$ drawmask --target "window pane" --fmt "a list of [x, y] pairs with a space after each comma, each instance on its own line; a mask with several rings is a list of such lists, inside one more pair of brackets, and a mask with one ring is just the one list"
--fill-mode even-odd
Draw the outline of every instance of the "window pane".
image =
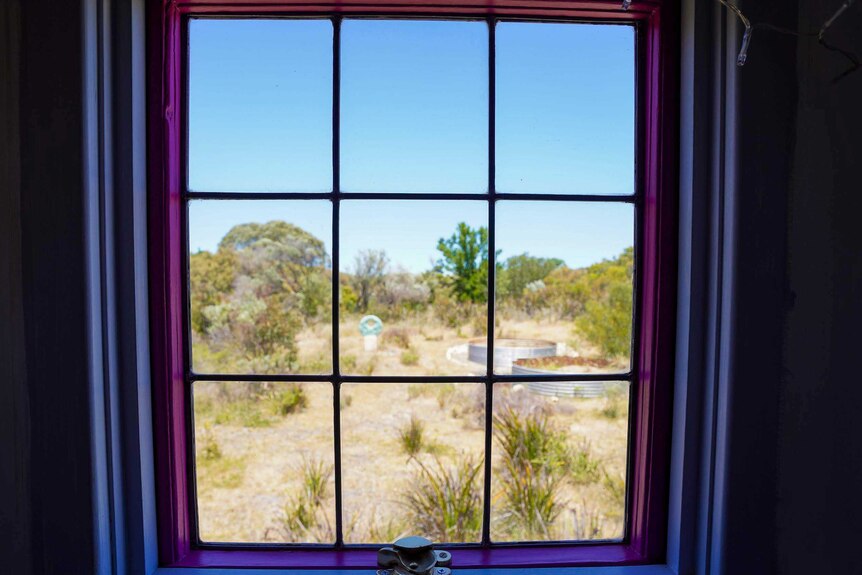
[[346, 543], [389, 543], [402, 536], [420, 533], [438, 543], [478, 542], [481, 536], [483, 500], [484, 408], [484, 386], [480, 384], [343, 384], [341, 398], [344, 535]]
[[200, 540], [207, 542], [335, 542], [333, 409], [332, 386], [327, 383], [280, 383], [198, 382], [193, 386], [194, 399], [195, 465]]
[[487, 80], [487, 25], [483, 22], [376, 20], [344, 20], [342, 29], [341, 187], [346, 191], [387, 192], [485, 192], [487, 188]]
[[189, 202], [190, 280], [190, 310], [193, 368], [196, 373], [247, 373], [266, 374], [311, 373], [331, 373], [331, 316], [332, 286], [330, 253], [331, 229], [331, 205], [329, 201], [261, 201], [210, 200]]
[[520, 374], [555, 373], [625, 372], [629, 368], [633, 314], [633, 265], [634, 209], [630, 204], [610, 203], [501, 201], [497, 206], [497, 247], [495, 372]]
[[499, 23], [496, 31], [496, 189], [501, 192], [608, 194], [631, 194], [634, 190], [634, 122], [635, 116], [634, 27], [621, 25], [522, 23]]
[[189, 25], [189, 148], [189, 189], [201, 191], [330, 191], [332, 182], [332, 26], [328, 20], [192, 19]]
[[491, 539], [496, 542], [617, 539], [623, 536], [625, 510], [628, 413], [629, 397], [628, 384], [623, 382], [587, 383], [535, 382], [524, 384], [496, 384], [494, 398]]
[[342, 373], [366, 375], [455, 375], [484, 374], [486, 365], [472, 362], [468, 352], [471, 342], [485, 344], [487, 328], [487, 206], [486, 202], [452, 201], [346, 201], [341, 203], [341, 287], [340, 364]]

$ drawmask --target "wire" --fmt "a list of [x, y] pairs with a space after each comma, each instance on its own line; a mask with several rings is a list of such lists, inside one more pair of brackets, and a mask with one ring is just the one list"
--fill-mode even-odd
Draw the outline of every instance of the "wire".
[[717, 1], [737, 16], [745, 28], [741, 46], [737, 56], [737, 66], [742, 67], [746, 63], [752, 35], [755, 29], [762, 29], [796, 37], [816, 38], [819, 45], [825, 49], [840, 54], [849, 62], [850, 67], [832, 80], [833, 84], [862, 68], [862, 63], [857, 55], [852, 52], [834, 45], [825, 39], [826, 32], [835, 22], [857, 0], [845, 0], [842, 4], [824, 23], [817, 31], [807, 32], [800, 32], [768, 23], [752, 23], [737, 6], [728, 0], [719, 0]]

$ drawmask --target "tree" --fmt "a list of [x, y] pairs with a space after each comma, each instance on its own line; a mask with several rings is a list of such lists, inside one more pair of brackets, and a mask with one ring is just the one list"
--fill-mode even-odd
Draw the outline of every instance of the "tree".
[[357, 297], [357, 309], [362, 312], [366, 312], [375, 292], [383, 285], [389, 262], [388, 258], [384, 250], [362, 250], [355, 256], [351, 283]]
[[443, 238], [439, 239], [437, 247], [442, 256], [437, 262], [435, 269], [448, 278], [448, 283], [454, 294], [460, 301], [485, 302], [487, 298], [488, 264], [488, 230], [484, 227], [473, 229], [462, 221], [457, 226], [455, 233], [448, 239]]
[[207, 251], [200, 251], [190, 256], [190, 274], [191, 324], [195, 332], [202, 334], [207, 331], [209, 323], [204, 313], [205, 308], [219, 303], [231, 292], [237, 273], [237, 264], [235, 254], [232, 250], [219, 250], [214, 254]]
[[617, 258], [603, 261], [588, 267], [575, 286], [575, 291], [585, 302], [583, 313], [576, 318], [575, 323], [577, 329], [607, 357], [625, 356], [630, 353], [631, 342], [633, 285], [633, 248], [627, 248]]
[[509, 257], [497, 271], [497, 289], [500, 295], [517, 298], [523, 295], [525, 288], [531, 283], [544, 280], [553, 271], [563, 265], [563, 260], [556, 258], [545, 258], [530, 256], [527, 252], [519, 255]]

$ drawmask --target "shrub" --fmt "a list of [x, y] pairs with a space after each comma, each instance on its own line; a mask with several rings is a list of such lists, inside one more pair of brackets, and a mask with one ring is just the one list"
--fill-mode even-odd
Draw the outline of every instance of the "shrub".
[[446, 406], [454, 395], [456, 391], [456, 387], [455, 384], [449, 383], [435, 385], [436, 391], [435, 395], [437, 400], [438, 406], [442, 411]]
[[198, 449], [199, 455], [202, 459], [210, 461], [219, 459], [223, 456], [219, 445], [212, 431], [211, 426], [207, 424], [198, 439]]
[[482, 523], [481, 482], [477, 479], [483, 466], [482, 458], [463, 456], [458, 458], [458, 462], [448, 468], [435, 456], [433, 465], [426, 465], [417, 459], [413, 460], [417, 468], [404, 499], [404, 505], [408, 511], [411, 528], [436, 541], [451, 542], [470, 542], [478, 539]]
[[290, 384], [287, 389], [278, 394], [275, 399], [276, 409], [278, 414], [284, 416], [304, 410], [308, 404], [308, 398], [302, 385], [298, 384]]
[[323, 503], [327, 496], [329, 481], [332, 476], [334, 469], [333, 465], [326, 463], [322, 460], [317, 458], [304, 459], [302, 465], [302, 472], [304, 495], [309, 502], [318, 507]]
[[589, 442], [584, 441], [578, 448], [570, 451], [566, 464], [566, 470], [573, 483], [583, 485], [597, 482], [600, 478], [601, 472], [599, 462], [591, 457]]
[[622, 416], [627, 412], [628, 406], [627, 387], [624, 385], [613, 386], [608, 388], [604, 404], [601, 410], [601, 414], [605, 417], [612, 420], [616, 419]]
[[261, 400], [255, 399], [236, 398], [218, 402], [214, 408], [214, 423], [217, 425], [237, 425], [248, 428], [261, 428], [271, 426], [273, 421], [266, 411], [264, 404]]
[[357, 359], [355, 355], [349, 354], [345, 354], [340, 357], [340, 369], [342, 373], [355, 373], [357, 370]]
[[408, 455], [412, 457], [418, 454], [424, 448], [424, 423], [420, 420], [411, 415], [409, 422], [399, 430], [399, 437], [402, 449]]
[[625, 507], [626, 487], [626, 482], [623, 474], [611, 474], [606, 470], [602, 470], [604, 478], [602, 483], [610, 501], [613, 505], [615, 514], [622, 515]]
[[383, 332], [381, 339], [382, 345], [398, 347], [406, 350], [410, 348], [411, 342], [410, 338], [411, 334], [409, 329], [401, 327], [392, 327]]
[[418, 364], [420, 357], [418, 353], [412, 350], [408, 349], [403, 351], [400, 358], [401, 364], [407, 366], [413, 366]]
[[435, 386], [431, 384], [418, 383], [408, 385], [407, 392], [408, 400], [413, 400], [419, 397], [425, 397], [434, 394]]
[[360, 375], [368, 376], [373, 375], [377, 365], [377, 355], [371, 356], [365, 364], [359, 368]]
[[329, 482], [333, 472], [333, 466], [318, 459], [304, 459], [302, 465], [302, 488], [300, 492], [290, 497], [282, 510], [279, 531], [283, 540], [290, 542], [304, 542], [311, 541], [324, 542], [332, 539], [333, 531], [328, 515], [324, 509], [324, 504], [329, 495]]
[[503, 525], [515, 536], [533, 539], [548, 539], [549, 529], [562, 510], [558, 492], [569, 464], [569, 451], [565, 441], [565, 435], [551, 426], [543, 413], [536, 411], [523, 416], [510, 407], [504, 407], [500, 414], [494, 416], [494, 437], [500, 446], [501, 460], [498, 472], [503, 492]]
[[602, 538], [604, 529], [604, 523], [600, 514], [596, 509], [584, 502], [581, 506], [572, 510], [573, 516], [573, 535], [576, 540], [588, 540]]

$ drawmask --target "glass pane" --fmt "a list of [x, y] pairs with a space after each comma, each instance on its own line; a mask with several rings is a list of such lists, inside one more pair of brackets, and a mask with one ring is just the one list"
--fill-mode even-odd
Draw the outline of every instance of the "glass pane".
[[193, 368], [196, 373], [254, 373], [258, 374], [331, 373], [331, 314], [332, 286], [330, 253], [331, 231], [331, 205], [329, 201], [270, 201], [200, 200], [189, 203], [190, 281], [190, 314]]
[[495, 372], [516, 374], [619, 372], [629, 371], [633, 316], [633, 265], [634, 209], [630, 204], [608, 203], [503, 201], [497, 204], [497, 247]]
[[341, 265], [340, 363], [342, 373], [366, 375], [465, 375], [485, 373], [485, 363], [472, 361], [471, 349], [485, 344], [487, 328], [487, 203], [463, 201], [346, 201], [341, 204]]
[[627, 443], [629, 392], [628, 384], [623, 382], [584, 383], [552, 382], [533, 382], [525, 384], [496, 384], [495, 390], [493, 434], [491, 539], [498, 542], [618, 539], [623, 536], [625, 514]]
[[200, 539], [206, 542], [278, 542], [331, 543], [335, 541], [333, 401], [331, 384], [325, 383], [282, 383], [196, 382], [193, 387], [196, 485]]
[[343, 384], [341, 394], [344, 537], [346, 543], [389, 543], [402, 536], [419, 533], [439, 543], [476, 542], [481, 538], [483, 500], [484, 422], [484, 386], [480, 384]]
[[483, 22], [380, 20], [345, 20], [342, 25], [341, 184], [344, 191], [387, 192], [485, 192], [487, 188], [487, 153], [488, 123], [487, 25]]
[[332, 182], [332, 27], [329, 20], [191, 19], [189, 26], [189, 94], [188, 115], [189, 189], [201, 191], [330, 191]]
[[496, 30], [496, 189], [501, 192], [536, 193], [630, 194], [634, 192], [635, 75], [634, 66], [634, 27], [622, 25], [520, 23], [498, 23]]

